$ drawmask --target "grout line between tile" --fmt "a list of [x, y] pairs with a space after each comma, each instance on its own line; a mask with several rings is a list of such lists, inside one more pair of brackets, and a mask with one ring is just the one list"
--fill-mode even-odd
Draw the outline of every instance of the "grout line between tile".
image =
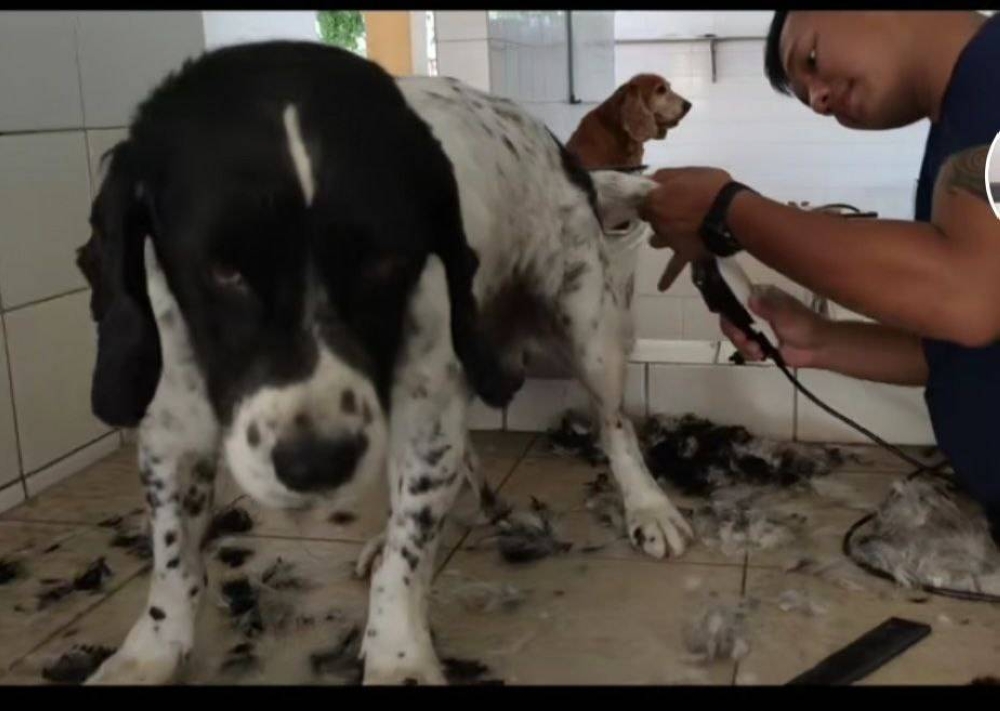
[[[519, 466], [525, 461], [527, 454], [531, 451], [537, 440], [542, 435], [534, 434], [528, 441], [526, 445], [522, 451], [498, 485], [494, 491], [500, 492], [516, 471]], [[458, 551], [459, 551], [471, 532], [467, 530], [462, 535], [443, 560], [435, 569], [432, 580], [437, 578]]]

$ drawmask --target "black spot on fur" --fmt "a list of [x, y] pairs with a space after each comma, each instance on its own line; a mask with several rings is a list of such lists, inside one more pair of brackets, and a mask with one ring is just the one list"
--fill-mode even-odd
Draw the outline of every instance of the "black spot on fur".
[[519, 157], [519, 153], [517, 149], [510, 139], [506, 135], [501, 138], [506, 148], [517, 158]]
[[420, 559], [419, 555], [412, 552], [404, 545], [401, 550], [401, 554], [407, 562], [411, 571], [414, 571], [419, 563]]
[[46, 680], [54, 683], [65, 684], [81, 684], [100, 667], [103, 662], [114, 654], [116, 648], [86, 645], [75, 645], [67, 652], [62, 655], [53, 663], [42, 668], [42, 677]]
[[259, 445], [260, 441], [260, 433], [256, 422], [253, 422], [248, 426], [246, 434], [248, 443], [250, 447], [255, 447]]
[[425, 455], [425, 462], [432, 467], [438, 464], [443, 456], [451, 449], [451, 445], [444, 445], [430, 451]]
[[171, 546], [177, 539], [175, 531], [169, 531], [165, 533], [164, 539], [166, 546]]
[[178, 567], [180, 560], [178, 556], [169, 560], [165, 566], [169, 569], [173, 569]]
[[203, 483], [214, 482], [216, 472], [216, 468], [214, 462], [207, 460], [200, 460], [195, 465], [194, 470], [197, 480]]
[[342, 411], [346, 414], [354, 414], [357, 410], [357, 399], [353, 390], [346, 389], [342, 392], [340, 406]]
[[197, 586], [193, 586], [189, 591], [189, 597], [193, 598], [196, 597], [199, 591], [199, 587]]
[[156, 621], [161, 621], [166, 618], [166, 613], [160, 608], [155, 606], [151, 606], [149, 610], [149, 614], [152, 619]]

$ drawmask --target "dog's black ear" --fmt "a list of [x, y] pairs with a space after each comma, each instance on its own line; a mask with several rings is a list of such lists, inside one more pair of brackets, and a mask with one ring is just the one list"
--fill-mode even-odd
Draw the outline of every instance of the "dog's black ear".
[[471, 387], [486, 404], [500, 409], [507, 405], [524, 382], [524, 373], [505, 369], [500, 353], [480, 324], [477, 304], [473, 292], [473, 279], [479, 266], [479, 259], [467, 243], [457, 204], [447, 212], [444, 221], [448, 228], [440, 231], [433, 251], [441, 258], [445, 268], [451, 308], [451, 324], [453, 345], [456, 354], [462, 364]]
[[126, 141], [113, 147], [106, 176], [94, 201], [91, 214], [92, 237], [77, 253], [77, 264], [91, 286], [91, 312], [98, 329], [97, 358], [92, 380], [91, 401], [94, 414], [107, 424], [116, 427], [133, 427], [141, 421], [158, 385], [162, 365], [159, 337], [147, 292], [144, 262], [144, 241], [150, 232], [149, 215], [142, 197], [131, 144]]

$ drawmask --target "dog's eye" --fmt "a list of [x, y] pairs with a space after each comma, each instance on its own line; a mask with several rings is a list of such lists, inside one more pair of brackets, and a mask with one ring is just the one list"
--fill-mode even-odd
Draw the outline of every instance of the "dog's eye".
[[659, 85], [656, 89], [656, 94], [662, 95], [667, 93], [667, 88], [663, 85]]
[[216, 264], [212, 266], [211, 275], [212, 282], [217, 286], [228, 289], [236, 289], [241, 290], [245, 288], [245, 282], [243, 276], [238, 269], [229, 265], [221, 264]]

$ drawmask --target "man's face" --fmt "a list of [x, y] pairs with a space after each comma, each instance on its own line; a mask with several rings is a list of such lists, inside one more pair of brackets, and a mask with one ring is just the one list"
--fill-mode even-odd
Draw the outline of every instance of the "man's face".
[[817, 113], [832, 116], [842, 125], [850, 128], [876, 130], [894, 128], [909, 124], [922, 118], [916, 102], [905, 39], [906, 34], [897, 12], [795, 11], [788, 14], [780, 39], [781, 58], [794, 94]]

